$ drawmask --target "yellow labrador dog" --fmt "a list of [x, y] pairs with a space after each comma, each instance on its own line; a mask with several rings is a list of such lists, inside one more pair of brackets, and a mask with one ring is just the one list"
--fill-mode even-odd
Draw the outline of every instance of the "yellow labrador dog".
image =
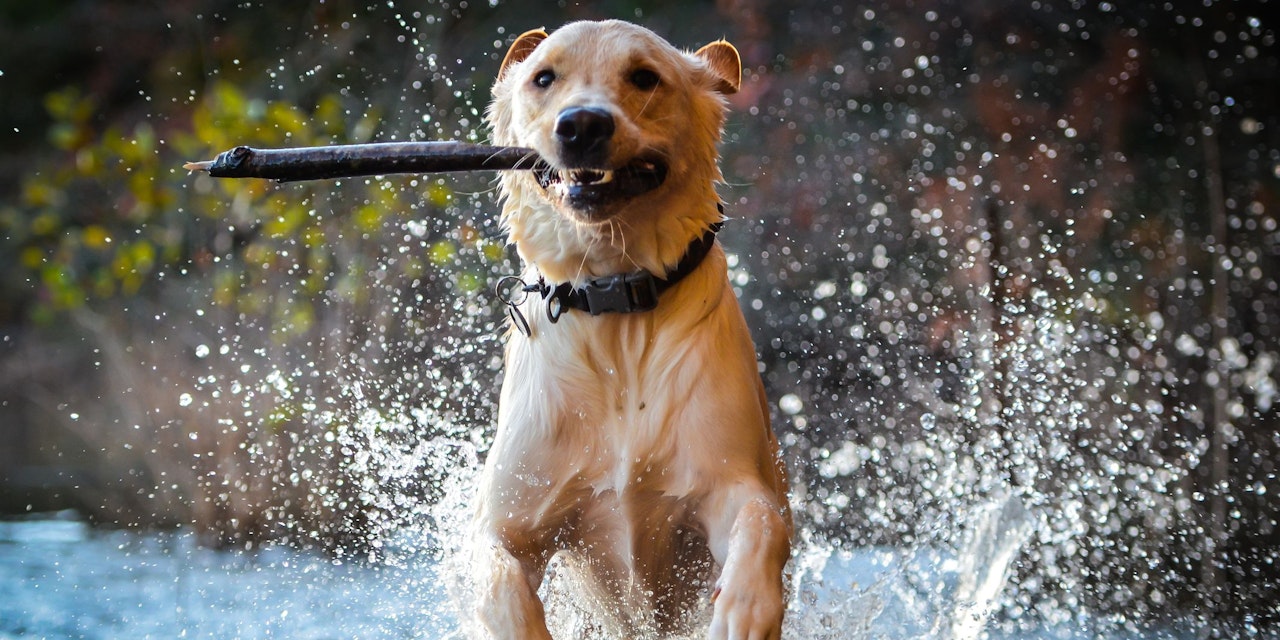
[[671, 631], [689, 625], [703, 598], [711, 599], [710, 638], [778, 639], [784, 610], [783, 575], [792, 533], [785, 473], [772, 432], [752, 341], [728, 280], [725, 256], [715, 237], [722, 215], [715, 185], [721, 178], [716, 154], [725, 112], [724, 95], [738, 91], [741, 73], [738, 51], [722, 40], [686, 54], [644, 28], [623, 22], [574, 22], [549, 35], [540, 29], [519, 35], [503, 61], [487, 116], [496, 144], [533, 148], [547, 163], [541, 170], [503, 173], [503, 222], [525, 265], [514, 293], [500, 294], [512, 306], [496, 438], [485, 462], [477, 508], [478, 627], [497, 639], [550, 638], [538, 589], [551, 556], [566, 551], [611, 604], [603, 611], [629, 634]]

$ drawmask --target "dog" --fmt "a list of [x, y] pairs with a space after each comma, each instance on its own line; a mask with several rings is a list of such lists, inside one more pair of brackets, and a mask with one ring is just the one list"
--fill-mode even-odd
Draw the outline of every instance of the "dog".
[[623, 21], [572, 22], [553, 32], [529, 31], [516, 38], [502, 62], [486, 117], [495, 144], [531, 148], [545, 164], [538, 169], [502, 172], [502, 223], [524, 266], [513, 293], [501, 294], [511, 308], [495, 437], [482, 469], [475, 516], [476, 629], [490, 637], [509, 639], [549, 638], [544, 608], [537, 593], [552, 555], [565, 552], [611, 604], [602, 610], [631, 634], [687, 630], [710, 603], [710, 639], [780, 638], [784, 607], [784, 573], [793, 534], [786, 477], [748, 329], [728, 279], [725, 254], [714, 237], [723, 217], [719, 196], [718, 151], [728, 96], [740, 88], [741, 64], [737, 50], [723, 39], [687, 54], [646, 29]]

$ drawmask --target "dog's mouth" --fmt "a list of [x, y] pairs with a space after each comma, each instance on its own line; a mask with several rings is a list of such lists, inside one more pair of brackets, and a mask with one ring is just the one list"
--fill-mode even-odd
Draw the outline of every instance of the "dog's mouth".
[[610, 204], [642, 195], [659, 187], [664, 183], [667, 173], [667, 165], [657, 158], [642, 158], [616, 169], [579, 168], [571, 169], [557, 169], [547, 166], [534, 171], [537, 182], [553, 199], [562, 202], [573, 209], [590, 214], [600, 211]]

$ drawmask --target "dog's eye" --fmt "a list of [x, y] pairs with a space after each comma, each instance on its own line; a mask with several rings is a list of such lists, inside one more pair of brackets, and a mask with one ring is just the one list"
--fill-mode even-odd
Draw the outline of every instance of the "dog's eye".
[[638, 88], [644, 90], [649, 90], [655, 88], [660, 82], [659, 76], [653, 70], [641, 68], [632, 72], [629, 79], [632, 84]]
[[550, 86], [556, 78], [556, 76], [554, 72], [550, 70], [544, 70], [535, 75], [533, 81], [534, 85], [540, 88], [546, 88]]

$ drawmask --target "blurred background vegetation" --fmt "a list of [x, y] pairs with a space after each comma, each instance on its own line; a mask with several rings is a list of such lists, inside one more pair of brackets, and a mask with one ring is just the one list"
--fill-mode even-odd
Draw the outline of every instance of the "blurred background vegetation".
[[[495, 67], [515, 33], [580, 18], [632, 18], [689, 49], [724, 35], [744, 54], [744, 92], [733, 97], [724, 153], [732, 276], [754, 330], [808, 533], [845, 545], [949, 543], [951, 519], [1000, 492], [1014, 492], [1039, 520], [1014, 584], [1024, 609], [1048, 616], [1086, 606], [1140, 618], [1197, 610], [1251, 623], [1280, 616], [1280, 491], [1275, 369], [1279, 355], [1280, 77], [1274, 2], [1137, 3], [961, 2], [562, 2], [550, 9], [492, 1], [263, 3], [197, 0], [164, 3], [0, 0], [0, 382], [0, 511], [11, 514], [71, 507], [108, 526], [193, 527], [209, 544], [238, 546], [279, 539], [343, 552], [371, 545], [370, 531], [417, 517], [439, 489], [431, 456], [410, 455], [421, 440], [446, 436], [484, 448], [503, 315], [488, 293], [493, 280], [516, 269], [496, 227], [492, 177], [395, 177], [286, 185], [188, 176], [179, 166], [242, 143], [265, 147], [414, 139], [485, 140], [482, 117]], [[378, 438], [406, 453], [398, 463], [363, 455]], [[370, 411], [404, 428], [370, 427]]]

